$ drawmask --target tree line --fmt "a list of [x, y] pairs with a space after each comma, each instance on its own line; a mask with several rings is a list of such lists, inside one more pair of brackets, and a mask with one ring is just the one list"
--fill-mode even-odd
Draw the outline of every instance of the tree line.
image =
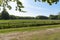
[[46, 16], [39, 15], [35, 17], [23, 17], [19, 16], [9, 15], [9, 13], [5, 10], [3, 10], [0, 14], [0, 19], [6, 20], [13, 19], [42, 19], [47, 20], [45, 19], [56, 20], [60, 20], [60, 13], [57, 15], [49, 15], [48, 17]]
[[55, 20], [60, 20], [60, 15], [49, 15], [48, 17], [46, 16], [37, 16], [36, 19], [44, 19]]

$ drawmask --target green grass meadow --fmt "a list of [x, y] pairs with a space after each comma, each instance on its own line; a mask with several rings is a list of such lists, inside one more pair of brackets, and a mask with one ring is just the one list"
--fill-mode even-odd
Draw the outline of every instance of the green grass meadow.
[[28, 31], [41, 30], [51, 28], [55, 28], [60, 27], [60, 20], [0, 20], [0, 33], [3, 33], [16, 31]]
[[4, 29], [11, 28], [15, 28], [28, 27], [33, 27], [38, 26], [36, 27], [40, 26], [51, 25], [56, 25], [60, 24], [60, 20], [0, 20], [0, 29]]
[[18, 28], [14, 28], [4, 29], [0, 29], [0, 33], [4, 33], [15, 32], [19, 32], [30, 31], [34, 31], [38, 30], [36, 31], [40, 30], [44, 30], [52, 28], [60, 28], [60, 25], [52, 25], [50, 26], [42, 26], [36, 27], [38, 26], [34, 27], [28, 27]]
[[[20, 32], [29, 31], [27, 32], [35, 31], [44, 30], [52, 28], [60, 28], [60, 20], [0, 20], [0, 33], [5, 34], [5, 33], [14, 32]], [[60, 32], [54, 32], [56, 33], [49, 34], [45, 33], [41, 34], [37, 34], [30, 36], [32, 37], [26, 38], [24, 39], [27, 40], [60, 40]], [[16, 39], [11, 39], [14, 40], [18, 40]]]

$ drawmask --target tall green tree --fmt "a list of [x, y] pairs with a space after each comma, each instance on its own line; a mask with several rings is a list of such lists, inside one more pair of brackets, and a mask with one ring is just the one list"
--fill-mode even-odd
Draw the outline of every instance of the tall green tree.
[[42, 16], [38, 15], [40, 16], [36, 16], [36, 19], [48, 19], [48, 17], [46, 16]]
[[1, 14], [1, 19], [5, 19], [6, 20], [10, 18], [9, 15], [9, 13], [4, 9]]
[[58, 19], [58, 15], [51, 15], [50, 14], [49, 19], [57, 20]]
[[60, 21], [60, 11], [58, 14], [58, 18]]

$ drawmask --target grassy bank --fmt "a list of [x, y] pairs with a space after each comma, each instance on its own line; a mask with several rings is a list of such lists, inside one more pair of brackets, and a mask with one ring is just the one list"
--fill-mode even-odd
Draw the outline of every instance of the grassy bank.
[[5, 33], [14, 32], [18, 32], [29, 31], [41, 30], [43, 30], [51, 28], [60, 28], [60, 25], [50, 25], [46, 26], [42, 26], [36, 27], [38, 26], [32, 27], [26, 27], [20, 28], [16, 28], [4, 29], [0, 29], [0, 33]]

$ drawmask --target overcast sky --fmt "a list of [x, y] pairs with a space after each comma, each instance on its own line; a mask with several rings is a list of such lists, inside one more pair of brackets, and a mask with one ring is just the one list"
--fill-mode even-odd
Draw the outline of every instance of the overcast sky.
[[16, 11], [15, 10], [16, 3], [9, 3], [12, 7], [12, 9], [7, 12], [10, 12], [8, 13], [12, 15], [23, 16], [32, 16], [43, 15], [47, 16], [51, 14], [55, 14], [54, 15], [58, 13], [59, 11], [60, 13], [60, 2], [57, 3], [59, 4], [53, 4], [51, 7], [49, 4], [40, 2], [34, 2], [34, 0], [21, 0], [21, 1], [23, 4], [25, 8], [22, 9], [28, 12], [24, 13]]

